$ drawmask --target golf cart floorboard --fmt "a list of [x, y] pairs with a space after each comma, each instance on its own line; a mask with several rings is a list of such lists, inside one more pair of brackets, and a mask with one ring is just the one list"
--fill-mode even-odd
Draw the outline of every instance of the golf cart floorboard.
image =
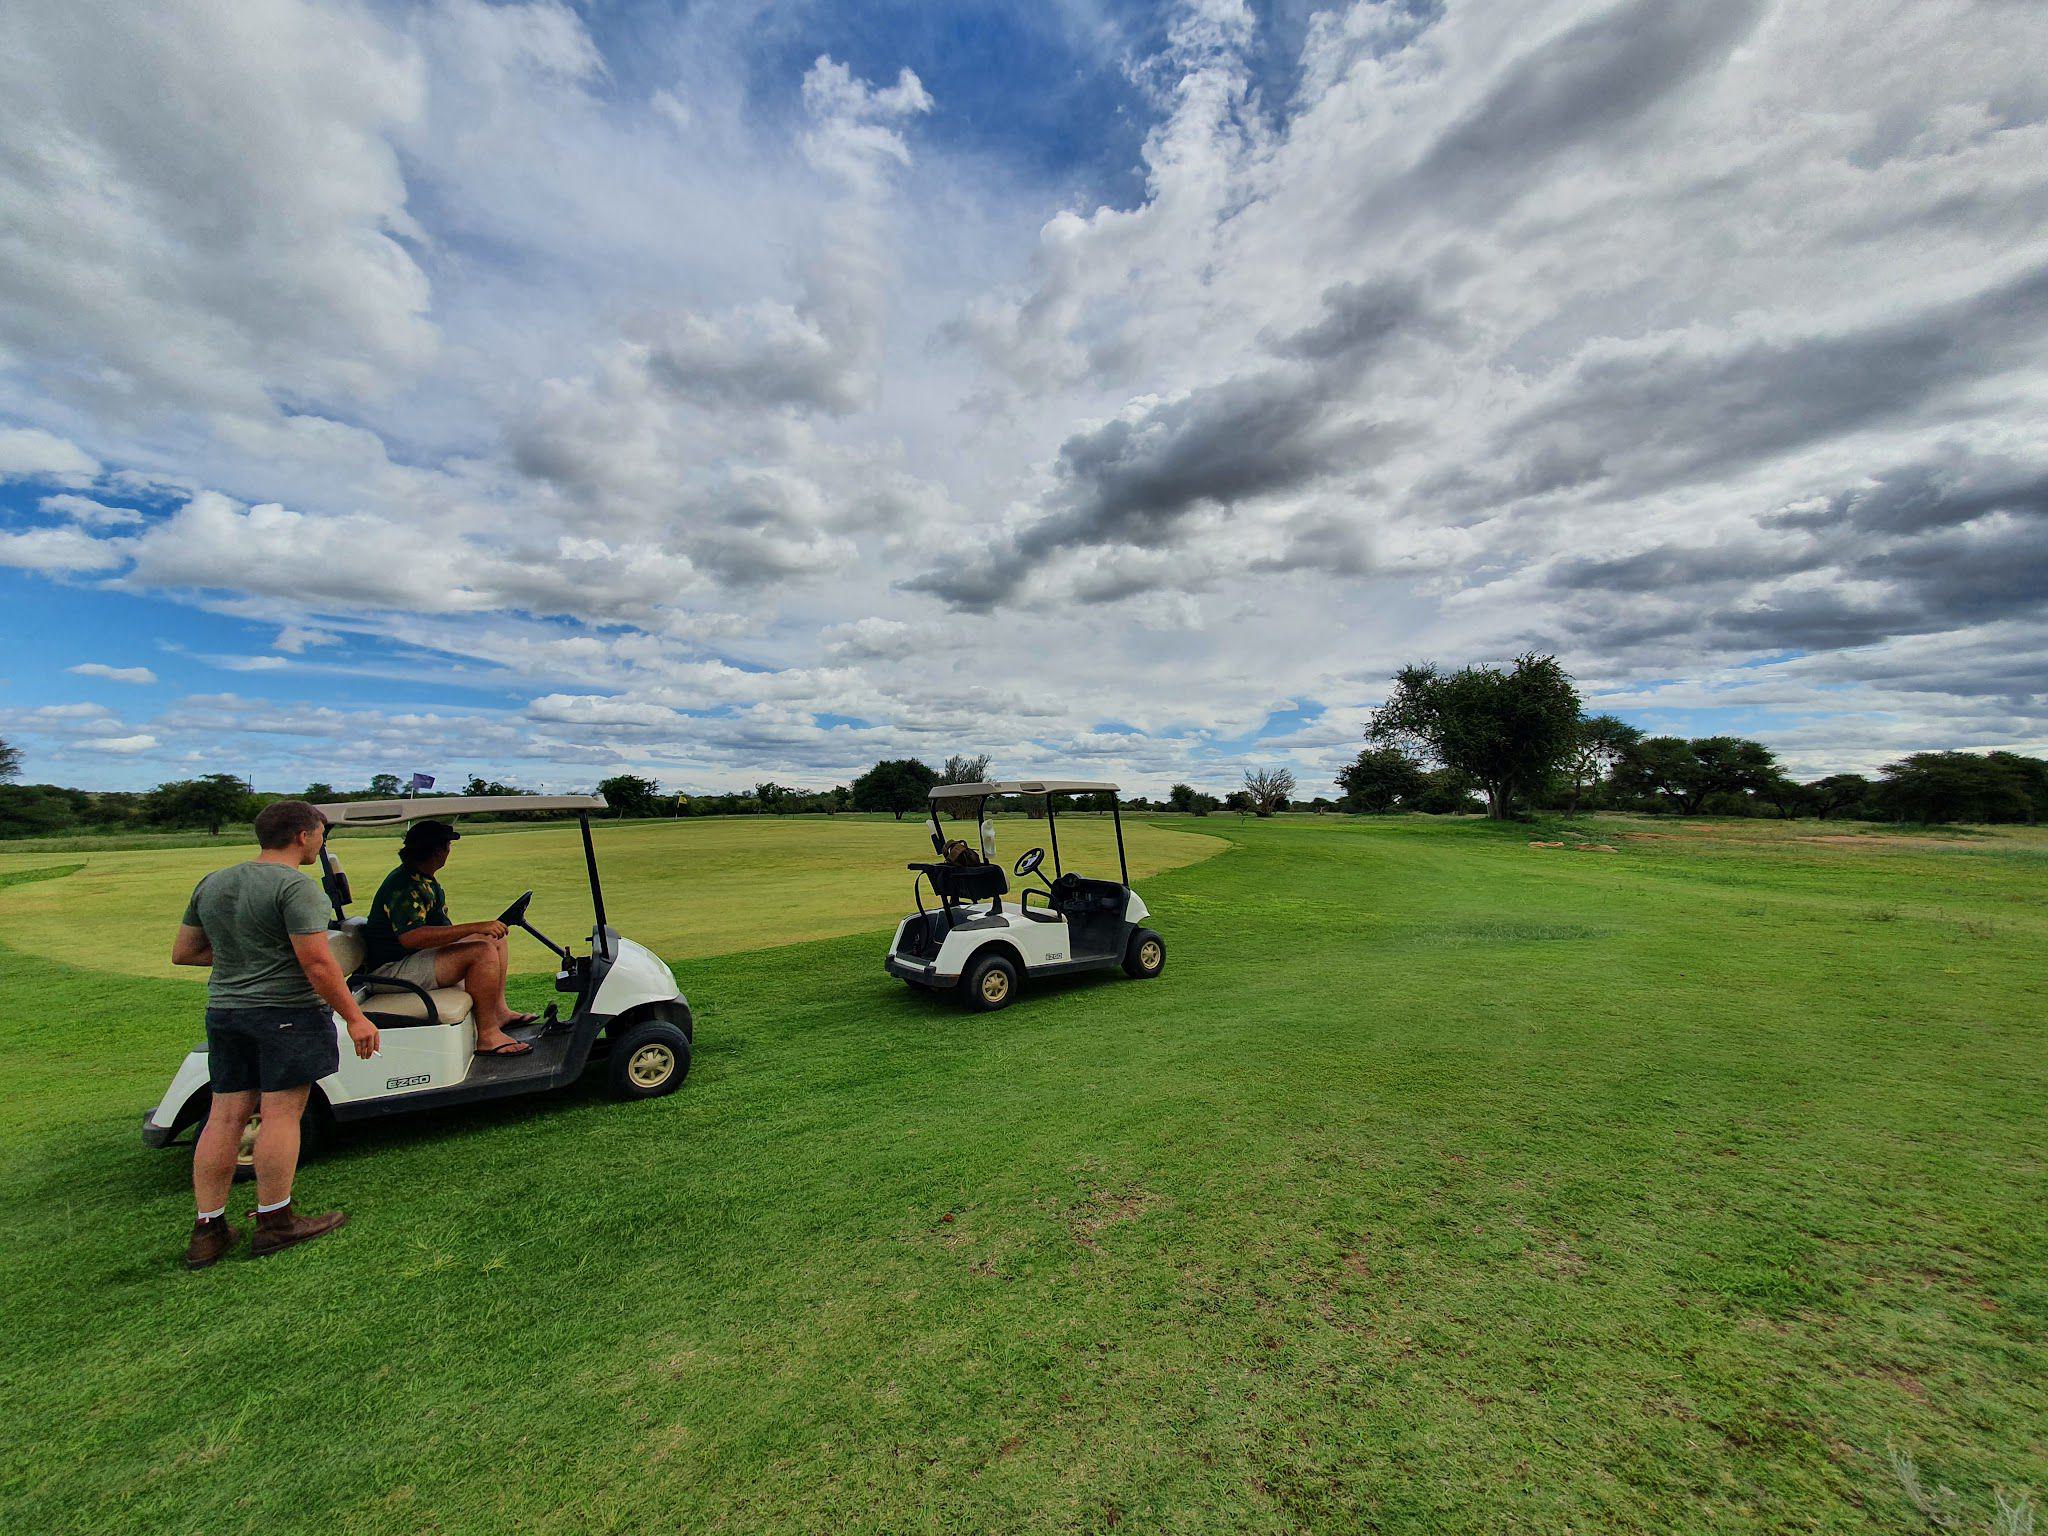
[[558, 1028], [551, 1033], [538, 1023], [511, 1029], [507, 1033], [534, 1046], [530, 1052], [512, 1056], [476, 1056], [462, 1082], [444, 1088], [336, 1105], [331, 1112], [338, 1121], [375, 1118], [390, 1114], [472, 1102], [562, 1086], [569, 1080], [569, 1058], [577, 1038], [574, 1029]]
[[561, 1029], [551, 1035], [542, 1035], [542, 1026], [536, 1024], [507, 1030], [509, 1037], [532, 1044], [533, 1049], [529, 1053], [507, 1056], [477, 1055], [461, 1086], [466, 1089], [520, 1081], [551, 1074], [564, 1064], [574, 1038], [574, 1030]]

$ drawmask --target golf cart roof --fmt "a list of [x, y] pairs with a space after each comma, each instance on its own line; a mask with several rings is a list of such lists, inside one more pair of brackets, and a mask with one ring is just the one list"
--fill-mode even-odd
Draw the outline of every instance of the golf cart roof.
[[1118, 786], [1110, 782], [1061, 780], [1034, 780], [964, 783], [934, 786], [928, 793], [931, 800], [981, 798], [1003, 794], [1025, 794], [1034, 795], [1075, 792], [1117, 792]]
[[448, 796], [432, 798], [348, 802], [314, 806], [333, 826], [399, 825], [426, 819], [445, 819], [453, 816], [536, 811], [586, 811], [606, 809], [607, 803], [601, 796], [498, 795], [494, 796]]

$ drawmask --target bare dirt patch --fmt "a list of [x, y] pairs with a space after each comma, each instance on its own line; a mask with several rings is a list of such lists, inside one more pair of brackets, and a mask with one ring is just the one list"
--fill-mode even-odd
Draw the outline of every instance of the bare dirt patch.
[[1082, 1246], [1091, 1250], [1099, 1249], [1098, 1236], [1109, 1228], [1136, 1220], [1157, 1201], [1157, 1197], [1143, 1190], [1120, 1192], [1099, 1189], [1091, 1192], [1083, 1205], [1068, 1212], [1067, 1223], [1070, 1236]]

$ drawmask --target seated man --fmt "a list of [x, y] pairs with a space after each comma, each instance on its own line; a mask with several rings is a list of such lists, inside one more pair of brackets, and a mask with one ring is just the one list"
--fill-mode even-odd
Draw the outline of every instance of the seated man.
[[402, 842], [399, 866], [382, 882], [371, 904], [363, 933], [371, 975], [392, 977], [429, 989], [460, 986], [470, 994], [474, 1005], [477, 1055], [526, 1055], [533, 1047], [504, 1033], [508, 1025], [531, 1022], [533, 1014], [512, 1014], [505, 996], [508, 954], [506, 925], [494, 920], [461, 924], [450, 923], [443, 889], [434, 875], [446, 865], [452, 845], [461, 836], [446, 821], [424, 820], [411, 823]]

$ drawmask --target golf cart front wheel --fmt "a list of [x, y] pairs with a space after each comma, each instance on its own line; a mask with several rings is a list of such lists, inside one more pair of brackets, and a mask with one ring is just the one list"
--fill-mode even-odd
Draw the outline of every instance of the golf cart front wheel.
[[1163, 939], [1154, 931], [1142, 928], [1134, 932], [1129, 942], [1123, 964], [1126, 975], [1141, 979], [1156, 977], [1162, 972], [1165, 960], [1165, 947]]
[[1011, 961], [999, 954], [991, 954], [976, 962], [962, 980], [961, 991], [964, 1002], [972, 1011], [997, 1011], [1009, 1005], [1016, 995], [1018, 980], [1018, 970]]
[[692, 1056], [690, 1041], [679, 1027], [665, 1021], [651, 1020], [633, 1027], [613, 1043], [609, 1059], [610, 1087], [617, 1097], [630, 1100], [647, 1099], [668, 1095], [682, 1085], [689, 1072]]

